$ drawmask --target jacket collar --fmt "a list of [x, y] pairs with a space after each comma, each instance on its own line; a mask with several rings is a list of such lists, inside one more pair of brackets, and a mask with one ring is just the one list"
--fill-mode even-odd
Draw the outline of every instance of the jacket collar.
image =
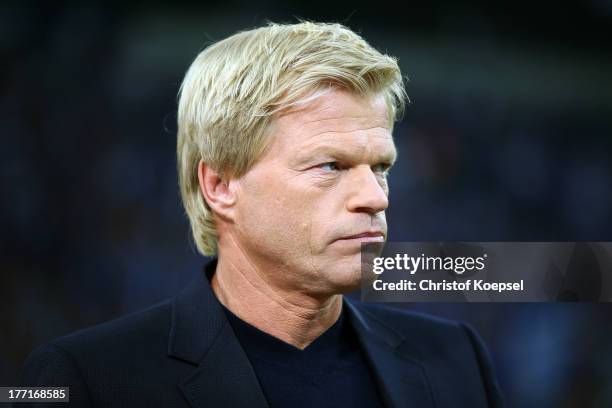
[[[252, 367], [210, 286], [209, 282], [216, 268], [216, 259], [205, 265], [204, 274], [199, 274], [173, 301], [168, 350], [168, 354], [195, 366], [195, 371], [178, 385], [194, 408], [210, 406], [210, 401], [218, 401], [227, 406], [269, 407]], [[379, 388], [387, 406], [398, 407], [416, 406], [426, 408], [435, 407], [424, 365], [416, 349], [398, 332], [381, 321], [357, 303], [344, 297], [344, 308], [358, 336], [367, 358], [373, 369]]]
[[171, 325], [169, 336], [168, 354], [172, 356], [196, 365], [200, 362], [214, 342], [217, 337], [227, 323], [224, 313], [210, 286], [210, 279], [214, 273], [216, 266], [216, 258], [205, 265], [203, 273], [198, 274], [183, 290], [175, 299], [172, 306]]

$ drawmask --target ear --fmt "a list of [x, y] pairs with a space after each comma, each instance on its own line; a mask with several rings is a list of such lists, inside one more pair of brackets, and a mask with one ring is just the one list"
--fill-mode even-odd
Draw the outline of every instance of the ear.
[[198, 166], [198, 176], [201, 193], [209, 206], [218, 216], [227, 221], [233, 221], [234, 215], [234, 207], [236, 200], [235, 190], [231, 184], [231, 179], [223, 180], [217, 171], [213, 169], [203, 161], [201, 159]]

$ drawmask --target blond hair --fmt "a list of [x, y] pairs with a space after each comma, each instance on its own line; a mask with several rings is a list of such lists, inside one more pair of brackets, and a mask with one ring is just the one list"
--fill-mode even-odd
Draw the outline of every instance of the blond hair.
[[216, 254], [218, 237], [212, 212], [201, 193], [197, 173], [200, 159], [224, 177], [239, 177], [247, 172], [263, 153], [269, 142], [268, 131], [274, 115], [313, 99], [332, 87], [341, 88], [363, 96], [383, 92], [389, 107], [391, 125], [403, 111], [406, 98], [401, 74], [396, 59], [378, 52], [356, 33], [339, 24], [303, 22], [289, 25], [271, 23], [267, 26], [235, 34], [208, 47], [197, 56], [187, 72], [179, 91], [177, 157], [180, 189], [183, 203], [190, 222], [194, 240], [199, 251], [204, 255]]

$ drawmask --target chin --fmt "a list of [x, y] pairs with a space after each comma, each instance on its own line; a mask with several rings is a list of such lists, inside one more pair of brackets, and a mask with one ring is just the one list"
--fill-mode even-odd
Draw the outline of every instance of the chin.
[[334, 267], [331, 267], [325, 271], [326, 278], [334, 293], [340, 294], [349, 293], [361, 289], [361, 271], [360, 262], [356, 265], [352, 262], [350, 263], [346, 263], [340, 264]]

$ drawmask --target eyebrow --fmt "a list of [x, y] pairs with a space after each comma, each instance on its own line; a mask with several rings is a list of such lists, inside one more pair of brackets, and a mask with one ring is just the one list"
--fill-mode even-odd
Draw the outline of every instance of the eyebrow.
[[[344, 162], [354, 162], [358, 160], [362, 160], [363, 156], [361, 152], [356, 153], [356, 149], [349, 149], [340, 146], [328, 144], [323, 144], [310, 149], [307, 148], [297, 156], [293, 164], [297, 166], [303, 166], [309, 164], [314, 164], [326, 160], [330, 160]], [[374, 151], [370, 150], [368, 153], [368, 162], [372, 164], [386, 163], [393, 165], [397, 157], [397, 152], [394, 144], [392, 149], [385, 148], [381, 151]]]

